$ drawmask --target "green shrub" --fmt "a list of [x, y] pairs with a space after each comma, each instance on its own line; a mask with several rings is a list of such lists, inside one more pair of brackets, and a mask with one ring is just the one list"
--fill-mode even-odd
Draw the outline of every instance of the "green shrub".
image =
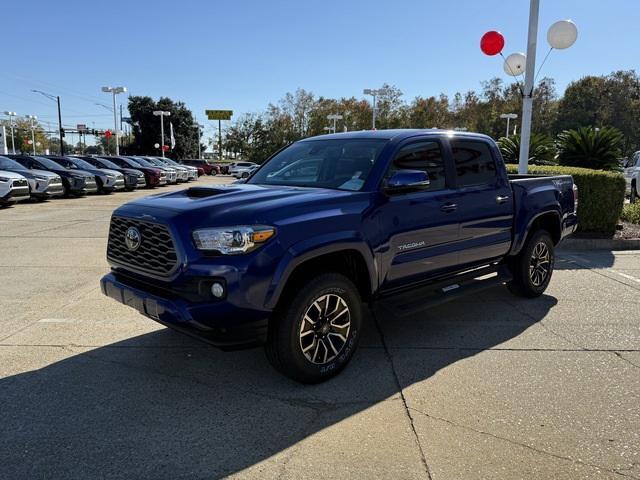
[[[554, 161], [556, 152], [554, 144], [550, 138], [543, 134], [532, 133], [529, 144], [529, 165], [554, 165], [558, 163]], [[513, 135], [508, 138], [504, 137], [500, 138], [497, 142], [505, 162], [510, 163], [518, 163], [520, 148], [521, 135]]]
[[[613, 234], [621, 214], [624, 198], [626, 185], [623, 176], [618, 173], [574, 167], [550, 166], [529, 166], [529, 174], [560, 175], [572, 175], [575, 183], [578, 187], [578, 213], [579, 231], [607, 234]], [[507, 165], [509, 173], [517, 173], [517, 165]]]
[[614, 170], [619, 169], [619, 159], [622, 155], [622, 148], [624, 137], [620, 131], [612, 127], [605, 127], [598, 129], [590, 127], [581, 127], [574, 130], [566, 130], [560, 133], [557, 138], [558, 161], [559, 165], [595, 169]]
[[632, 204], [625, 204], [622, 210], [621, 219], [627, 222], [636, 224], [640, 224], [640, 201]]

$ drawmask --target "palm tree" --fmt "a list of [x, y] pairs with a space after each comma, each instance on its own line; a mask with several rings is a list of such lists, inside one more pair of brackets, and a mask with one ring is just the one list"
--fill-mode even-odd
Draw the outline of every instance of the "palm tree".
[[[555, 158], [555, 148], [551, 139], [543, 134], [535, 133], [530, 136], [529, 151], [529, 156], [528, 163], [535, 165], [555, 165], [554, 156]], [[500, 138], [497, 142], [503, 157], [506, 163], [518, 163], [520, 148], [520, 135], [512, 135], [514, 136]]]
[[559, 134], [557, 138], [558, 159], [561, 165], [606, 170], [615, 170], [620, 168], [619, 159], [622, 155], [622, 147], [624, 138], [621, 132], [615, 128], [611, 127], [596, 128], [590, 127], [581, 127], [577, 129], [566, 130]]

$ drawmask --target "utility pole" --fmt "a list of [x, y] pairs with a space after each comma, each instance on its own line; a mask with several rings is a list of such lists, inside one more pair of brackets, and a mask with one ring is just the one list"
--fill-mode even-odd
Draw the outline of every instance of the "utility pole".
[[520, 138], [520, 150], [518, 172], [520, 174], [526, 174], [528, 170], [529, 147], [531, 131], [533, 92], [533, 86], [535, 75], [535, 65], [537, 42], [539, 7], [539, 0], [530, 0], [529, 24], [528, 29], [528, 39], [526, 59], [525, 81], [523, 97], [522, 116], [522, 122]]
[[164, 140], [165, 140], [164, 135], [164, 122], [163, 120], [165, 116], [170, 116], [171, 112], [167, 111], [157, 110], [158, 111], [153, 111], [153, 115], [156, 116], [160, 116], [161, 122], [161, 144], [160, 142], [162, 155], [163, 159], [165, 157]]
[[61, 113], [61, 106], [60, 97], [38, 90], [32, 89], [31, 92], [38, 93], [48, 98], [57, 102], [58, 124], [60, 149], [61, 155], [64, 155], [64, 141], [63, 139], [65, 134], [62, 126]]
[[9, 116], [10, 126], [11, 136], [12, 148], [12, 152], [15, 156], [16, 153], [15, 150], [14, 129], [14, 123], [13, 119], [17, 116], [17, 112], [4, 111], [5, 115]]
[[218, 119], [219, 125], [219, 143], [219, 159], [217, 160], [221, 161], [222, 159], [222, 143], [221, 124], [221, 119]]
[[114, 123], [116, 152], [116, 156], [120, 155], [119, 148], [119, 135], [117, 119], [116, 98], [116, 94], [128, 92], [126, 87], [110, 87], [102, 87], [102, 91], [106, 93], [112, 93], [113, 103], [113, 113]]

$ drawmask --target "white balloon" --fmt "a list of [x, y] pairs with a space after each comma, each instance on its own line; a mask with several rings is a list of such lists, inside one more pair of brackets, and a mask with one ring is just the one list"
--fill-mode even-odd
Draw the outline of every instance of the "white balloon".
[[526, 66], [526, 57], [524, 53], [513, 53], [508, 56], [505, 60], [503, 68], [506, 74], [512, 76], [516, 76], [521, 74], [525, 72]]
[[555, 49], [564, 49], [568, 48], [574, 44], [577, 38], [578, 33], [577, 26], [570, 20], [560, 20], [562, 21], [555, 22], [549, 29], [547, 33], [547, 40], [551, 47]]

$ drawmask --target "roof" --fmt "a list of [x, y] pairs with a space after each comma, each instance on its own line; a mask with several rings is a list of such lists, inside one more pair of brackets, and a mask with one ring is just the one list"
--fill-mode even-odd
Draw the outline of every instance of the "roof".
[[418, 135], [451, 136], [467, 137], [490, 138], [486, 135], [472, 132], [437, 129], [391, 129], [387, 130], [365, 130], [331, 134], [327, 134], [311, 137], [301, 140], [302, 141], [324, 140], [331, 139], [381, 139], [392, 140], [390, 139], [401, 140]]

